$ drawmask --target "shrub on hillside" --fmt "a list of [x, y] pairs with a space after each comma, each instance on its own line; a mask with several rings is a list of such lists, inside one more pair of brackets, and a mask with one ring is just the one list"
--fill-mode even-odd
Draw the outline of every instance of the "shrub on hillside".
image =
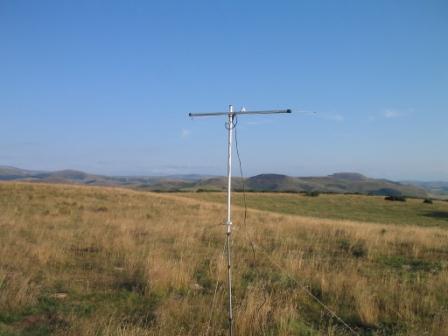
[[[202, 193], [207, 192], [205, 193], [214, 192], [220, 192], [220, 190], [214, 189], [207, 189], [199, 188], [195, 191], [198, 193]], [[234, 191], [238, 192], [241, 190], [235, 190]]]
[[430, 198], [425, 198], [423, 202], [423, 203], [428, 204], [433, 204], [433, 200]]
[[365, 241], [364, 240], [360, 240], [352, 244], [349, 239], [345, 238], [338, 240], [338, 245], [339, 249], [347, 253], [350, 253], [353, 257], [358, 258], [362, 258], [367, 257], [368, 253], [368, 249]]
[[391, 188], [382, 188], [369, 192], [369, 195], [386, 196], [402, 196], [402, 194], [399, 190]]
[[351, 251], [352, 255], [356, 258], [360, 258], [367, 257], [368, 253], [368, 249], [366, 245], [365, 241], [358, 241], [351, 247]]
[[406, 201], [406, 197], [402, 196], [387, 196], [386, 195], [385, 200], [392, 201], [397, 201], [404, 202]]
[[319, 191], [306, 191], [305, 194], [305, 196], [314, 197], [316, 197], [320, 195]]

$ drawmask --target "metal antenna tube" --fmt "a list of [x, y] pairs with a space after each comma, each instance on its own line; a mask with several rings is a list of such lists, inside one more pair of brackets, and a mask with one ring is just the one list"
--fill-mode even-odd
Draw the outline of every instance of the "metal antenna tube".
[[231, 114], [236, 115], [254, 115], [259, 114], [263, 115], [268, 114], [275, 114], [292, 113], [291, 109], [276, 110], [256, 111], [247, 111], [233, 112], [233, 108], [232, 107], [232, 111], [226, 112], [221, 112], [199, 113], [189, 113], [190, 118], [191, 117], [203, 117], [218, 116], [222, 116]]
[[229, 108], [228, 112], [219, 112], [197, 113], [189, 113], [189, 117], [201, 117], [224, 116], [228, 116], [228, 121], [226, 124], [228, 132], [228, 154], [227, 175], [228, 179], [227, 192], [227, 211], [226, 234], [227, 256], [228, 280], [228, 308], [229, 330], [229, 335], [233, 336], [233, 320], [232, 297], [231, 255], [231, 235], [232, 231], [231, 210], [231, 192], [232, 158], [232, 135], [234, 126], [234, 118], [240, 115], [259, 115], [291, 113], [291, 109], [277, 110], [253, 111], [247, 111], [243, 110], [239, 112], [234, 112], [232, 104]]
[[228, 177], [227, 200], [227, 220], [226, 224], [227, 228], [226, 236], [227, 242], [228, 280], [228, 308], [229, 330], [229, 335], [232, 336], [233, 334], [233, 320], [232, 297], [232, 288], [231, 265], [231, 228], [232, 224], [231, 219], [231, 190], [232, 156], [232, 133], [234, 125], [233, 124], [234, 115], [233, 112], [233, 106], [229, 104], [228, 125], [227, 124], [228, 132], [228, 158], [227, 173]]

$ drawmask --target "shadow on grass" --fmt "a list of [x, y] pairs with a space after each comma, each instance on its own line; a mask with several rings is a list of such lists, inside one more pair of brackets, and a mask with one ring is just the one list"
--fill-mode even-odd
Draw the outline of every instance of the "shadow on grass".
[[431, 211], [423, 214], [423, 216], [432, 218], [437, 219], [443, 219], [448, 221], [448, 211]]

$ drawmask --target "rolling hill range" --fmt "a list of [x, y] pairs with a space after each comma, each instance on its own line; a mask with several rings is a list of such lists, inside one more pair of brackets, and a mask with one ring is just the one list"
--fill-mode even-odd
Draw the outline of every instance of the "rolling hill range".
[[[233, 178], [233, 188], [238, 191], [243, 189], [247, 191], [268, 192], [306, 192], [315, 191], [327, 193], [351, 193], [375, 195], [400, 195], [423, 198], [428, 196], [428, 192], [423, 185], [412, 185], [408, 183], [401, 183], [383, 179], [373, 179], [357, 173], [336, 173], [328, 176], [318, 177], [295, 177], [277, 174], [262, 174], [244, 179], [237, 177]], [[52, 172], [46, 172], [26, 170], [13, 167], [0, 166], [0, 180], [21, 180], [34, 182], [63, 183], [108, 186], [120, 186], [136, 188], [144, 190], [168, 192], [177, 191], [224, 191], [227, 185], [226, 178], [220, 176], [198, 175], [148, 176], [108, 176], [91, 174], [74, 170], [64, 170]]]
[[442, 181], [432, 181], [428, 182], [416, 181], [407, 181], [402, 183], [418, 187], [426, 190], [428, 193], [430, 197], [446, 199], [448, 199], [448, 182]]
[[[426, 197], [427, 193], [424, 189], [416, 186], [406, 185], [400, 183], [382, 179], [377, 179], [369, 178], [357, 173], [338, 173], [323, 177], [293, 177], [285, 175], [275, 174], [263, 174], [245, 179], [245, 188], [247, 191], [268, 192], [306, 192], [315, 191], [329, 193], [351, 193], [375, 195], [401, 195], [417, 197]], [[225, 178], [214, 178], [199, 182], [197, 185], [208, 190], [225, 190]], [[241, 178], [236, 178], [234, 185], [235, 190], [241, 189], [243, 182]]]
[[165, 189], [176, 188], [181, 184], [182, 187], [210, 176], [206, 175], [177, 175], [160, 177], [142, 176], [110, 176], [91, 174], [75, 170], [63, 170], [50, 172], [26, 170], [7, 166], [0, 166], [0, 180], [21, 180], [33, 182], [63, 183], [92, 185], [113, 186], [159, 186]]

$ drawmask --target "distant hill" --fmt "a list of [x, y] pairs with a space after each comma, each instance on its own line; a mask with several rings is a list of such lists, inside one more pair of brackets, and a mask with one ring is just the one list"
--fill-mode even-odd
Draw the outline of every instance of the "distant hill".
[[[240, 190], [244, 187], [247, 191], [270, 192], [304, 192], [315, 191], [331, 193], [354, 193], [374, 195], [401, 195], [420, 198], [436, 195], [435, 190], [439, 190], [437, 195], [442, 195], [442, 191], [448, 193], [448, 183], [435, 186], [428, 186], [423, 183], [417, 184], [396, 182], [383, 179], [373, 179], [357, 173], [343, 172], [321, 177], [294, 177], [278, 174], [262, 174], [244, 179], [237, 177], [232, 179], [233, 190]], [[0, 180], [21, 180], [37, 182], [81, 184], [111, 186], [124, 186], [153, 191], [224, 191], [227, 187], [227, 178], [221, 176], [193, 175], [149, 176], [109, 176], [90, 174], [81, 171], [71, 170], [64, 170], [52, 172], [45, 172], [26, 170], [5, 166], [0, 166]]]
[[409, 185], [424, 189], [428, 194], [430, 196], [435, 198], [439, 198], [448, 199], [448, 182], [442, 181], [432, 181], [428, 182], [416, 181], [404, 181], [403, 184]]
[[25, 178], [33, 175], [38, 173], [37, 171], [33, 171], [21, 169], [15, 167], [5, 166], [0, 166], [0, 180], [11, 180]]
[[[336, 193], [354, 193], [374, 195], [382, 195], [386, 196], [393, 195], [401, 195], [415, 197], [426, 197], [427, 193], [424, 189], [387, 180], [369, 178], [360, 174], [354, 173], [337, 173], [323, 177], [293, 177], [285, 175], [275, 174], [263, 174], [252, 177], [245, 180], [245, 186], [247, 191], [274, 192], [305, 192], [314, 191]], [[225, 190], [226, 185], [224, 180], [215, 178], [210, 180], [201, 181], [201, 185], [214, 190]], [[241, 189], [242, 185], [242, 180], [236, 180], [235, 189]]]
[[186, 188], [192, 187], [211, 177], [210, 175], [199, 175], [191, 174], [187, 175], [153, 176], [110, 176], [91, 174], [75, 170], [64, 170], [49, 172], [27, 170], [8, 166], [0, 166], [0, 180], [18, 180], [36, 182], [59, 183], [81, 184], [107, 186], [125, 186], [136, 187], [144, 189], [164, 191], [171, 191], [182, 190]]

